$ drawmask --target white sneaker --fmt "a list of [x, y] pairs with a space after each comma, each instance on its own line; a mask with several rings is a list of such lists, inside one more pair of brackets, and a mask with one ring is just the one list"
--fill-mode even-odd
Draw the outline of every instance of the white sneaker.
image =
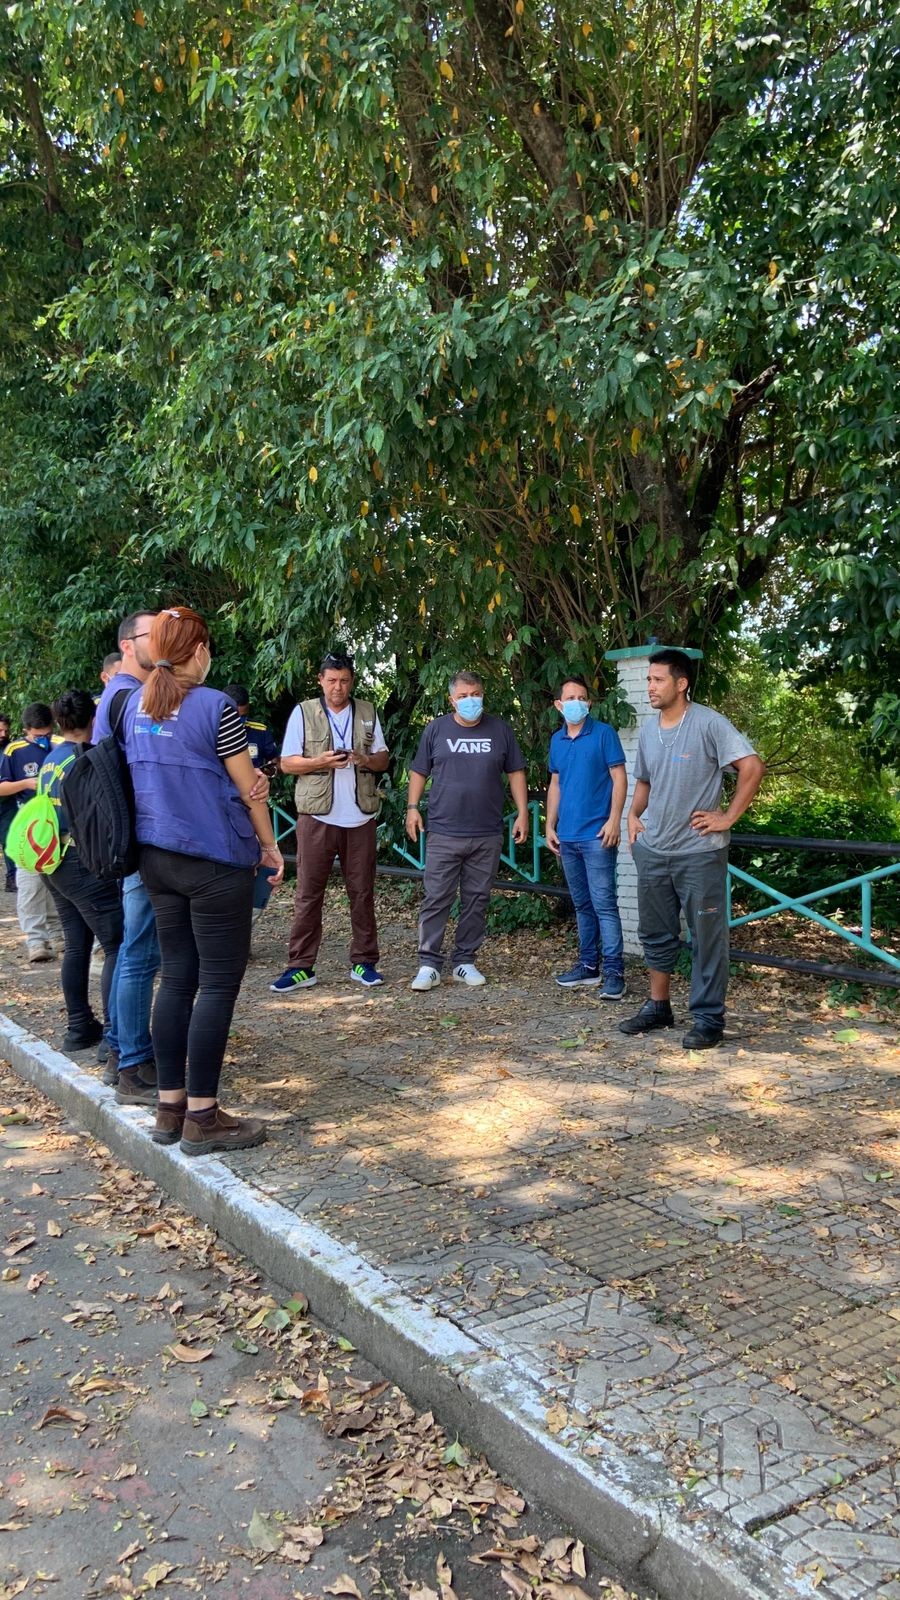
[[410, 986], [413, 991], [427, 991], [441, 984], [441, 976], [438, 970], [428, 965], [423, 965], [419, 969]]
[[486, 982], [486, 978], [472, 962], [459, 965], [453, 969], [453, 975], [454, 981], [461, 982], [471, 987], [483, 986]]

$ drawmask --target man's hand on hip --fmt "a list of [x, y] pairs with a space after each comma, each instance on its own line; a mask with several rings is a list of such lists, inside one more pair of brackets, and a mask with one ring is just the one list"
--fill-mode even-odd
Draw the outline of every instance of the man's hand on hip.
[[725, 813], [719, 810], [711, 811], [698, 810], [691, 815], [691, 827], [700, 834], [704, 836], [726, 832], [730, 827], [730, 823]]

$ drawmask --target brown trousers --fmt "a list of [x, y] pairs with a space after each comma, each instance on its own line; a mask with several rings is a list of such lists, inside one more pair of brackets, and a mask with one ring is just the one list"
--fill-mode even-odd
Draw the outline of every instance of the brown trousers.
[[356, 828], [344, 828], [321, 822], [308, 815], [300, 815], [297, 821], [297, 883], [289, 945], [289, 965], [309, 968], [315, 965], [322, 936], [322, 911], [325, 893], [334, 859], [338, 857], [350, 904], [351, 930], [350, 963], [377, 963], [379, 956], [374, 897], [376, 857], [376, 818]]

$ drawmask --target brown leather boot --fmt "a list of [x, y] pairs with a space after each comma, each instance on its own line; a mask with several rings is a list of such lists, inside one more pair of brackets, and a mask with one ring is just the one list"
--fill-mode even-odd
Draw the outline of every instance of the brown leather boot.
[[157, 1102], [156, 1121], [151, 1134], [153, 1141], [165, 1145], [175, 1144], [181, 1139], [186, 1115], [186, 1101], [179, 1104]]
[[232, 1117], [219, 1106], [215, 1107], [215, 1117], [201, 1122], [194, 1121], [189, 1111], [185, 1117], [184, 1128], [180, 1146], [183, 1153], [192, 1156], [242, 1149], [258, 1145], [266, 1140], [266, 1130], [264, 1124], [256, 1119]]
[[115, 1099], [118, 1104], [127, 1105], [142, 1105], [155, 1106], [157, 1099], [157, 1088], [146, 1082], [137, 1068], [119, 1071], [115, 1092]]

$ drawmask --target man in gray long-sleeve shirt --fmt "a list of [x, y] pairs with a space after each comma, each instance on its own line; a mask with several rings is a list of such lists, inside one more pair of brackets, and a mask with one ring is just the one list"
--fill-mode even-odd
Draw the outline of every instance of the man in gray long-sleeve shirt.
[[[642, 727], [635, 767], [635, 789], [626, 824], [638, 878], [639, 935], [650, 974], [650, 998], [635, 1015], [619, 1025], [622, 1032], [633, 1035], [675, 1025], [670, 1002], [670, 979], [680, 952], [680, 918], [683, 913], [691, 935], [692, 967], [690, 1006], [692, 1025], [682, 1041], [686, 1049], [701, 1049], [718, 1045], [723, 1035], [729, 962], [726, 893], [729, 829], [748, 809], [762, 781], [764, 766], [747, 739], [721, 714], [691, 701], [692, 664], [684, 652], [666, 648], [651, 655], [648, 672], [648, 699], [658, 715]], [[729, 768], [737, 772], [737, 787], [727, 810], [721, 810], [723, 773]]]

